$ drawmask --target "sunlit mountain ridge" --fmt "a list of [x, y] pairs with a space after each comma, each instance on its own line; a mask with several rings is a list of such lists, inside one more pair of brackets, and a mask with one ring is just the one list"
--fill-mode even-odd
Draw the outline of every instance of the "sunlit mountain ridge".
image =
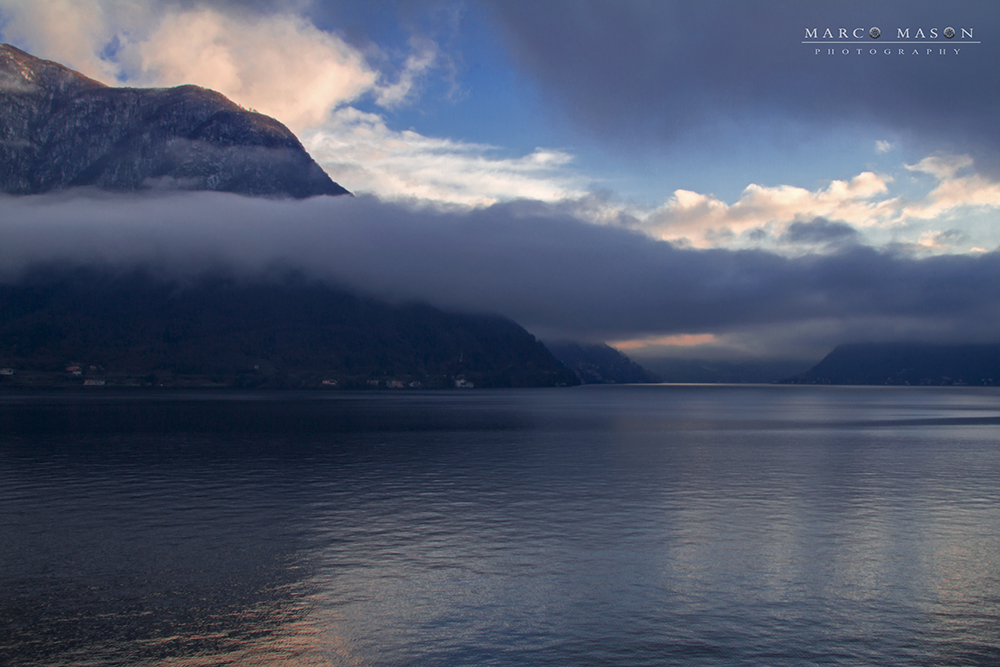
[[243, 108], [216, 92], [192, 85], [154, 89], [109, 87], [54, 62], [39, 59], [5, 43], [0, 46], [0, 191], [10, 194], [38, 194], [70, 187], [93, 186], [118, 192], [153, 188], [224, 191], [257, 196], [301, 198], [318, 195], [338, 195], [348, 193], [322, 170], [291, 131], [273, 118]]

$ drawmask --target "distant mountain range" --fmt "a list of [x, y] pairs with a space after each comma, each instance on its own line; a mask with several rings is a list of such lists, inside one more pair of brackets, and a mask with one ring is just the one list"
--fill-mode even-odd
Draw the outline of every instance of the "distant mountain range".
[[939, 345], [912, 343], [880, 343], [876, 344], [852, 344], [838, 346], [819, 363], [807, 371], [788, 379], [788, 383], [810, 384], [867, 385], [994, 385], [1000, 383], [1000, 344]]
[[517, 324], [503, 317], [449, 313], [424, 305], [390, 305], [290, 275], [249, 281], [211, 275], [187, 284], [153, 277], [140, 269], [122, 273], [80, 268], [37, 270], [14, 284], [0, 284], [0, 386], [79, 386], [85, 383], [124, 386], [195, 386], [285, 388], [511, 387], [572, 385], [580, 382], [539, 341]]
[[582, 383], [588, 384], [654, 383], [659, 381], [658, 377], [633, 361], [617, 350], [605, 344], [583, 344], [567, 341], [544, 343], [554, 356], [573, 372]]
[[39, 59], [5, 43], [0, 47], [0, 192], [19, 195], [44, 193], [77, 185], [123, 191], [152, 188], [223, 191], [257, 196], [302, 198], [317, 195], [338, 195], [348, 193], [316, 164], [293, 133], [275, 119], [244, 109], [217, 92], [190, 85], [163, 89], [111, 88], [54, 62]]

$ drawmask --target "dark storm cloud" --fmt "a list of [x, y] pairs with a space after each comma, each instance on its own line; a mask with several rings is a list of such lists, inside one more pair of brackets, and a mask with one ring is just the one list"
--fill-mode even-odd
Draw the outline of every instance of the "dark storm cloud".
[[53, 261], [150, 266], [180, 277], [219, 267], [249, 276], [271, 269], [294, 269], [323, 280], [391, 299], [424, 301], [448, 309], [503, 313], [538, 335], [595, 340], [620, 340], [639, 336], [684, 333], [749, 331], [755, 327], [807, 329], [814, 322], [878, 320], [899, 339], [933, 330], [942, 336], [995, 337], [1000, 327], [1000, 254], [919, 259], [854, 246], [832, 255], [789, 258], [764, 252], [682, 249], [622, 228], [586, 224], [556, 206], [517, 202], [471, 211], [446, 211], [385, 203], [372, 198], [317, 198], [301, 202], [260, 201], [231, 195], [207, 193], [124, 197], [95, 194], [3, 199], [0, 226], [0, 269], [9, 281], [32, 263]]
[[[560, 102], [564, 112], [599, 135], [644, 146], [655, 136], [668, 141], [694, 128], [722, 119], [748, 119], [772, 123], [776, 136], [790, 131], [788, 120], [805, 122], [807, 129], [843, 121], [875, 121], [896, 130], [953, 142], [960, 147], [996, 151], [999, 132], [994, 113], [1000, 106], [1000, 89], [993, 80], [1000, 53], [1000, 3], [897, 0], [881, 2], [842, 0], [827, 3], [794, 1], [582, 2], [575, 0], [488, 0], [509, 44], [516, 63], [541, 83], [544, 91]], [[802, 45], [806, 29], [866, 28], [880, 26], [882, 38], [839, 48], [837, 56], [826, 56], [826, 47]], [[926, 47], [889, 44], [899, 29], [939, 29], [934, 55], [926, 55]], [[947, 26], [972, 28], [979, 44], [962, 44], [960, 39], [944, 40], [939, 32]], [[936, 56], [937, 48], [962, 49], [960, 55]], [[840, 49], [864, 48], [865, 54], [840, 55]], [[878, 48], [879, 55], [868, 55], [869, 48]]]

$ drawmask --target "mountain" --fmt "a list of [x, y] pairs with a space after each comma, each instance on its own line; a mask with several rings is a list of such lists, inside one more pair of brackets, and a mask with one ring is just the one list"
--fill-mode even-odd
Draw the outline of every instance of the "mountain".
[[604, 344], [582, 344], [565, 341], [547, 342], [546, 346], [558, 360], [575, 373], [578, 379], [585, 384], [638, 383], [652, 383], [659, 382], [658, 378], [617, 350]]
[[814, 367], [803, 373], [790, 378], [785, 382], [802, 384], [907, 385], [992, 385], [1000, 381], [1000, 344], [939, 345], [911, 343], [880, 343], [876, 344], [851, 344], [838, 346]]
[[274, 119], [242, 108], [217, 92], [191, 85], [163, 89], [111, 88], [58, 64], [37, 58], [11, 46], [0, 43], [0, 192], [17, 195], [42, 193], [74, 186], [91, 186], [122, 191], [153, 187], [224, 191], [257, 196], [302, 198], [318, 195], [347, 194], [347, 190], [331, 180], [286, 127]]
[[207, 276], [186, 283], [158, 278], [138, 269], [120, 273], [90, 268], [37, 270], [17, 283], [0, 285], [0, 384], [25, 386], [80, 385], [87, 379], [113, 385], [221, 386], [238, 387], [386, 387], [388, 383], [429, 387], [477, 386], [482, 387], [578, 385], [576, 378], [537, 340], [517, 324], [500, 316], [452, 314], [424, 305], [391, 305], [289, 275], [245, 281], [223, 276]]

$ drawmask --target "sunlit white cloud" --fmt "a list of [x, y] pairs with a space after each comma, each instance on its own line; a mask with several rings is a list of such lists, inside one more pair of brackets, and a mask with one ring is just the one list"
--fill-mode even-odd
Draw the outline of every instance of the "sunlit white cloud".
[[376, 100], [379, 106], [390, 109], [401, 105], [412, 97], [418, 82], [439, 60], [439, 55], [437, 46], [432, 40], [414, 37], [410, 39], [411, 54], [407, 58], [396, 82], [378, 86]]
[[861, 226], [874, 225], [891, 218], [896, 210], [896, 199], [884, 197], [893, 178], [864, 171], [849, 181], [834, 180], [825, 188], [814, 190], [788, 185], [769, 187], [753, 184], [747, 185], [737, 203], [728, 204], [713, 196], [685, 190], [676, 190], [668, 202], [645, 219], [644, 227], [662, 239], [685, 242], [698, 247], [745, 242], [745, 234], [764, 229], [769, 235], [780, 234], [793, 222], [820, 217], [844, 221]]
[[906, 169], [915, 172], [920, 172], [930, 174], [941, 180], [954, 178], [958, 172], [974, 165], [971, 157], [967, 155], [935, 155], [926, 157], [912, 165], [905, 165]]
[[1000, 209], [1000, 183], [974, 171], [972, 158], [966, 155], [934, 155], [904, 168], [933, 178], [923, 194], [904, 196], [895, 192], [895, 179], [890, 175], [865, 171], [848, 180], [834, 180], [814, 190], [792, 185], [764, 186], [750, 183], [733, 204], [711, 195], [682, 189], [675, 190], [663, 206], [650, 210], [609, 205], [595, 209], [604, 212], [605, 221], [594, 215], [583, 215], [596, 221], [623, 224], [680, 245], [707, 248], [759, 247], [790, 254], [835, 251], [845, 243], [861, 243], [921, 254], [932, 253], [975, 252], [998, 246], [1000, 239], [991, 227], [980, 224], [974, 230], [965, 213]]
[[378, 76], [360, 53], [332, 34], [320, 30], [302, 18], [290, 15], [269, 17], [265, 20], [244, 20], [207, 9], [168, 15], [146, 40], [136, 46], [140, 66], [138, 77], [145, 83], [170, 86], [193, 83], [218, 91], [235, 101], [278, 119], [296, 131], [323, 124], [334, 108], [354, 100], [375, 86]]
[[895, 146], [891, 142], [883, 140], [876, 140], [876, 152], [880, 154], [886, 153], [892, 150]]
[[906, 165], [907, 170], [933, 175], [939, 183], [922, 201], [914, 202], [901, 210], [901, 216], [906, 218], [928, 220], [952, 216], [960, 210], [971, 207], [991, 209], [1000, 207], [1000, 183], [988, 179], [977, 173], [966, 173], [973, 164], [972, 157], [965, 155], [960, 156], [933, 156], [922, 159], [916, 165]]
[[0, 0], [0, 23], [5, 41], [21, 45], [40, 57], [61, 62], [92, 78], [107, 82], [116, 81], [118, 66], [101, 56], [102, 50], [115, 36], [115, 23], [136, 16], [129, 3], [112, 0], [34, 0], [28, 3], [21, 0]]
[[920, 235], [918, 240], [918, 244], [926, 248], [936, 250], [948, 250], [968, 244], [968, 236], [962, 231], [955, 229], [949, 230], [929, 230]]
[[496, 147], [424, 136], [412, 130], [396, 131], [389, 129], [381, 116], [348, 107], [338, 110], [323, 128], [305, 133], [303, 137], [306, 147], [314, 157], [339, 183], [350, 183], [356, 192], [365, 192], [391, 199], [421, 199], [460, 205], [487, 205], [499, 201], [524, 198], [545, 201], [554, 201], [583, 195], [581, 179], [566, 170], [573, 157], [562, 151], [539, 149], [521, 157], [502, 157]]

